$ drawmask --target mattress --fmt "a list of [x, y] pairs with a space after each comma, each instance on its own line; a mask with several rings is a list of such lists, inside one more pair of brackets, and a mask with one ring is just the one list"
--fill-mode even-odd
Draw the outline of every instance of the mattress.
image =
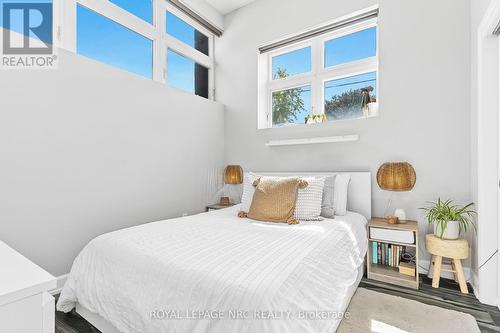
[[344, 216], [317, 222], [304, 222], [298, 225], [264, 223], [235, 217], [239, 207], [235, 207], [181, 218], [156, 222], [117, 231], [100, 236], [91, 241], [76, 258], [57, 305], [59, 311], [70, 312], [77, 303], [100, 316], [124, 333], [141, 332], [332, 332], [336, 329], [360, 280], [366, 248], [366, 220], [362, 215], [351, 212]]

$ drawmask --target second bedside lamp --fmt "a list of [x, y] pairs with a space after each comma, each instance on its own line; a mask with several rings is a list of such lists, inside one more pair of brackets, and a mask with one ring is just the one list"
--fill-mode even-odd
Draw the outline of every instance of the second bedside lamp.
[[[377, 173], [377, 182], [380, 188], [384, 190], [397, 192], [410, 191], [412, 190], [416, 182], [416, 174], [412, 165], [406, 162], [391, 162], [387, 163], [384, 163], [379, 169]], [[401, 223], [405, 223], [406, 217], [405, 209], [399, 208], [395, 210], [394, 215], [398, 217]], [[393, 199], [390, 199], [387, 209], [388, 209]]]

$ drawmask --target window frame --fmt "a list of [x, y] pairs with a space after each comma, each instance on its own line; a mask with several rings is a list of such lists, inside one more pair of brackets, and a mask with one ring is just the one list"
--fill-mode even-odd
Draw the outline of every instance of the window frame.
[[[325, 114], [325, 95], [324, 86], [327, 81], [335, 80], [376, 71], [377, 85], [377, 92], [379, 91], [378, 68], [379, 39], [378, 18], [373, 18], [362, 22], [354, 23], [331, 32], [273, 50], [259, 55], [258, 65], [259, 69], [258, 76], [258, 129], [277, 128], [273, 126], [272, 107], [272, 100], [273, 92], [309, 85], [311, 86], [311, 114]], [[365, 58], [328, 67], [325, 67], [326, 58], [325, 51], [325, 42], [364, 30], [376, 27], [376, 56]], [[310, 46], [311, 48], [311, 72], [299, 74], [276, 80], [272, 80], [272, 58]], [[347, 119], [348, 120], [364, 119], [363, 118]], [[381, 100], [377, 97], [377, 103]], [[301, 125], [299, 123], [289, 125]]]
[[[167, 50], [171, 49], [175, 52], [209, 69], [209, 100], [215, 100], [214, 87], [215, 77], [214, 45], [215, 35], [207, 29], [177, 8], [165, 0], [152, 0], [153, 16], [152, 24], [147, 22], [108, 0], [53, 0], [54, 16], [54, 30], [56, 34], [54, 41], [56, 46], [77, 54], [77, 5], [83, 6], [110, 20], [127, 28], [153, 41], [153, 81], [168, 85], [167, 72]], [[177, 16], [209, 38], [209, 55], [208, 56], [166, 33], [166, 14], [167, 10]], [[169, 87], [182, 91], [176, 88], [169, 85]]]

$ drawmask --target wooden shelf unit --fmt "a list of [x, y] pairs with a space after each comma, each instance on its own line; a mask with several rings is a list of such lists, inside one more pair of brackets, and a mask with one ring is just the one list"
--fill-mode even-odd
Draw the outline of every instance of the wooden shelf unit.
[[[372, 218], [367, 226], [368, 238], [368, 245], [366, 263], [367, 261], [367, 278], [379, 281], [390, 283], [401, 286], [415, 289], [419, 288], [418, 245], [418, 225], [416, 221], [405, 221], [408, 223], [400, 224], [388, 224], [385, 219], [379, 218]], [[399, 269], [398, 268], [380, 264], [375, 264], [371, 262], [372, 254], [372, 242], [374, 241], [381, 243], [397, 245], [409, 247], [415, 249], [415, 258], [416, 262], [415, 269], [415, 276], [411, 276], [399, 273]], [[414, 244], [410, 244], [377, 239], [371, 237], [370, 227], [388, 229], [410, 231], [414, 233]]]

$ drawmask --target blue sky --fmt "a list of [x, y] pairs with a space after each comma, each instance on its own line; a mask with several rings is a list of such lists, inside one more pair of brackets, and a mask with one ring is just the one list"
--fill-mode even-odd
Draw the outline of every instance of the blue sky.
[[167, 79], [169, 84], [175, 87], [188, 92], [194, 93], [195, 89], [195, 77], [194, 79], [195, 64], [192, 60], [188, 59], [169, 49], [167, 55], [168, 72]]
[[139, 17], [147, 22], [152, 24], [153, 21], [152, 16], [153, 15], [152, 0], [108, 0], [111, 2], [125, 9], [135, 15]]
[[277, 56], [273, 58], [272, 62], [273, 74], [273, 78], [279, 68], [285, 69], [289, 76], [306, 73], [311, 71], [311, 47], [308, 47], [300, 49], [294, 51]]
[[364, 30], [325, 42], [325, 67], [328, 67], [365, 58], [376, 56], [376, 28], [375, 27]]
[[153, 58], [153, 46], [152, 41], [82, 6], [78, 5], [77, 14], [77, 53], [102, 62], [151, 79], [152, 78]]

